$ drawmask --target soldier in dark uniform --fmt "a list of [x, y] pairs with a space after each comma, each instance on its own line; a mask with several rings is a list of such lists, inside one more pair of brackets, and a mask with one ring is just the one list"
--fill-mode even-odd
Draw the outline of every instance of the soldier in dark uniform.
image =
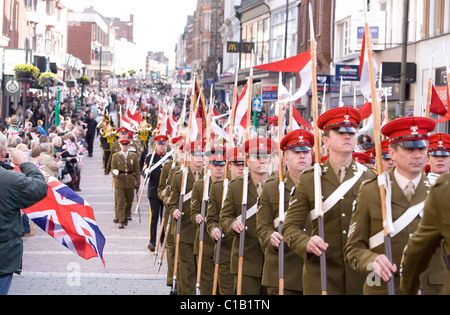
[[243, 226], [241, 218], [243, 198], [243, 177], [234, 178], [230, 183], [226, 198], [221, 211], [220, 225], [222, 226], [225, 233], [234, 237], [231, 256], [231, 272], [234, 276], [236, 286], [238, 279], [238, 269], [240, 234], [245, 228], [245, 241], [243, 259], [243, 265], [241, 295], [257, 295], [261, 294], [261, 280], [264, 254], [256, 236], [256, 217], [257, 201], [262, 191], [262, 185], [267, 178], [269, 173], [270, 163], [270, 156], [272, 149], [275, 145], [273, 140], [265, 138], [255, 138], [244, 142], [244, 149], [248, 157], [248, 165], [250, 172], [248, 176], [247, 198], [246, 227]]
[[[262, 285], [268, 288], [268, 294], [279, 294], [279, 289], [278, 262], [278, 249], [282, 240], [282, 235], [278, 232], [279, 212], [279, 184], [280, 178], [277, 176], [273, 176], [264, 183], [263, 190], [259, 200], [257, 219], [257, 235], [264, 250], [265, 254], [262, 281]], [[284, 160], [287, 166], [287, 170], [284, 175], [284, 210], [287, 211], [289, 204], [289, 200], [290, 194], [301, 172], [312, 166], [312, 156], [311, 152], [314, 142], [314, 135], [310, 132], [303, 129], [298, 129], [287, 134], [282, 140], [280, 144], [281, 149], [284, 154]], [[302, 293], [302, 274], [303, 262], [301, 257], [285, 246], [284, 253], [284, 294], [289, 295]]]
[[[221, 238], [220, 252], [219, 254], [218, 285], [217, 283], [219, 295], [230, 295], [235, 294], [234, 278], [230, 271], [230, 260], [233, 238], [221, 230], [219, 222], [220, 222], [220, 213], [223, 201], [224, 185], [228, 190], [228, 181], [243, 175], [244, 165], [244, 156], [245, 152], [240, 147], [237, 147], [226, 150], [226, 158], [229, 164], [229, 174], [226, 181], [222, 179], [211, 184], [209, 200], [206, 219], [207, 228], [210, 235], [216, 242]], [[214, 255], [217, 251], [217, 243], [214, 249]], [[214, 261], [216, 260], [215, 254]]]
[[[331, 109], [320, 116], [318, 120], [318, 127], [324, 131], [323, 141], [329, 153], [329, 157], [326, 162], [320, 165], [322, 174], [321, 179], [321, 186], [324, 204], [324, 240], [319, 236], [318, 225], [318, 219], [314, 210], [315, 204], [315, 191], [314, 168], [306, 169], [300, 176], [290, 200], [282, 234], [285, 241], [291, 249], [303, 258], [303, 294], [322, 295], [321, 280], [320, 256], [324, 250], [327, 266], [327, 293], [332, 295], [361, 294], [364, 277], [355, 272], [344, 260], [343, 252], [349, 228], [353, 204], [362, 181], [376, 177], [374, 171], [352, 160], [352, 152], [356, 146], [356, 132], [361, 120], [361, 116], [357, 109], [345, 106]], [[309, 216], [312, 221], [312, 231], [309, 235], [304, 231]], [[330, 195], [341, 187], [340, 194], [331, 202], [326, 202]]]
[[[423, 209], [423, 203], [428, 193], [430, 184], [423, 171], [426, 162], [428, 142], [428, 133], [435, 129], [435, 123], [432, 119], [424, 117], [405, 117], [396, 119], [388, 123], [381, 129], [381, 133], [390, 139], [389, 154], [396, 164], [395, 168], [388, 173], [383, 173], [390, 176], [386, 180], [392, 189], [386, 190], [386, 196], [391, 198], [391, 203], [387, 205], [387, 219], [385, 223], [382, 219], [381, 204], [378, 183], [375, 179], [365, 182], [361, 187], [356, 202], [344, 255], [345, 259], [353, 269], [366, 277], [364, 284], [364, 294], [388, 294], [387, 282], [394, 276], [395, 294], [401, 294], [399, 285], [400, 281], [398, 270], [403, 250], [408, 241], [409, 235], [416, 230], [420, 219], [420, 213]], [[385, 254], [384, 239], [384, 225], [391, 233], [393, 262], [391, 263]], [[391, 229], [395, 222], [395, 230]]]
[[195, 295], [196, 269], [196, 263], [194, 253], [194, 241], [197, 228], [190, 219], [190, 209], [192, 190], [195, 181], [203, 177], [203, 144], [199, 141], [190, 142], [190, 154], [188, 170], [187, 174], [186, 193], [184, 197], [182, 211], [179, 207], [180, 198], [182, 191], [183, 168], [173, 175], [171, 186], [172, 190], [170, 195], [169, 210], [174, 219], [173, 224], [175, 232], [176, 230], [177, 221], [181, 219], [181, 225], [178, 262], [177, 281], [178, 293], [182, 295]]
[[140, 180], [139, 158], [137, 154], [129, 151], [130, 141], [129, 139], [121, 139], [120, 141], [121, 151], [114, 154], [111, 159], [111, 165], [112, 173], [114, 177], [115, 185], [116, 215], [119, 223], [119, 228], [122, 229], [127, 225], [128, 219], [131, 215], [131, 208], [134, 197], [134, 190], [139, 190]]
[[[166, 135], [156, 135], [154, 138], [155, 146], [153, 152], [146, 157], [145, 162], [146, 168], [144, 172], [146, 177], [150, 176], [148, 182], [147, 192], [150, 206], [150, 238], [148, 248], [150, 251], [154, 251], [156, 243], [158, 221], [162, 218], [163, 202], [158, 198], [157, 191], [159, 185], [161, 172], [163, 165], [160, 165], [150, 173], [150, 169], [155, 165], [166, 155], [166, 151], [168, 138]], [[163, 242], [164, 234], [163, 234], [160, 241]], [[165, 160], [169, 162], [171, 160]]]

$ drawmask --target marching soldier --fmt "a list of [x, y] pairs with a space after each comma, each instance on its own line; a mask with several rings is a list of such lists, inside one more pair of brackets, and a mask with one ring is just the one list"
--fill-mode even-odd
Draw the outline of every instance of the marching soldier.
[[417, 294], [420, 285], [419, 276], [428, 266], [433, 255], [440, 246], [444, 246], [444, 256], [439, 257], [444, 260], [446, 267], [443, 280], [444, 284], [440, 293], [446, 295], [450, 294], [450, 264], [450, 250], [449, 246], [450, 242], [450, 229], [448, 228], [450, 224], [450, 204], [447, 199], [450, 193], [450, 174], [447, 173], [439, 177], [431, 188], [428, 196], [426, 200], [423, 217], [413, 235], [409, 238], [402, 262], [402, 274], [400, 282], [401, 291], [405, 294], [412, 295]]
[[436, 133], [431, 135], [429, 140], [430, 142], [428, 150], [428, 159], [427, 161], [430, 167], [430, 171], [427, 176], [432, 184], [433, 184], [439, 176], [445, 173], [448, 173], [450, 169], [450, 135], [443, 133]]
[[[148, 248], [151, 252], [155, 250], [157, 234], [157, 228], [159, 219], [162, 219], [163, 202], [159, 198], [157, 192], [160, 180], [162, 165], [160, 165], [152, 171], [150, 172], [151, 167], [157, 164], [166, 154], [168, 136], [164, 135], [156, 135], [154, 138], [155, 145], [154, 152], [148, 154], [145, 160], [145, 164], [147, 167], [144, 172], [145, 172], [146, 176], [149, 176], [147, 192], [150, 206], [150, 238]], [[162, 243], [164, 237], [162, 234], [160, 242]]]
[[[382, 162], [383, 170], [384, 172], [388, 172], [392, 170], [395, 166], [395, 162], [392, 159], [389, 153], [389, 139], [385, 139], [381, 141], [381, 146]], [[373, 151], [376, 156], [375, 150], [373, 150]]]
[[[271, 177], [264, 184], [263, 190], [259, 201], [257, 217], [257, 235], [260, 242], [264, 249], [264, 263], [262, 279], [262, 285], [267, 287], [268, 293], [272, 295], [278, 294], [279, 290], [278, 263], [278, 249], [283, 238], [278, 232], [279, 202], [279, 177]], [[310, 132], [302, 129], [298, 129], [287, 134], [282, 140], [280, 144], [281, 149], [284, 154], [284, 160], [288, 169], [284, 176], [285, 187], [284, 194], [284, 209], [287, 210], [289, 205], [289, 199], [291, 191], [294, 187], [301, 172], [312, 166], [312, 156], [311, 152], [314, 141], [314, 135]], [[285, 276], [285, 286], [284, 293], [288, 295], [295, 294], [301, 294], [302, 290], [302, 269], [303, 263], [301, 257], [288, 248], [285, 248], [284, 256]]]
[[[427, 177], [432, 185], [434, 185], [437, 179], [442, 175], [449, 172], [450, 164], [450, 135], [443, 133], [436, 133], [429, 136], [428, 156], [427, 160], [430, 170], [427, 175]], [[434, 295], [439, 294], [440, 291], [445, 282], [446, 266], [442, 257], [444, 257], [443, 244], [440, 244], [440, 246], [436, 248], [434, 255], [430, 258], [429, 266], [420, 276], [421, 292], [426, 295]]]
[[[321, 115], [318, 120], [318, 127], [324, 131], [323, 142], [329, 153], [327, 161], [321, 165], [322, 174], [321, 179], [321, 185], [324, 204], [323, 208], [324, 232], [325, 240], [319, 236], [318, 221], [314, 211], [315, 193], [314, 168], [307, 169], [300, 175], [294, 191], [290, 199], [289, 206], [282, 231], [284, 239], [290, 248], [303, 258], [303, 294], [322, 294], [321, 280], [320, 256], [323, 252], [326, 258], [327, 270], [326, 277], [328, 294], [338, 295], [353, 294], [361, 294], [364, 277], [353, 271], [343, 258], [343, 252], [349, 229], [352, 207], [361, 183], [365, 180], [376, 177], [374, 172], [361, 164], [354, 162], [351, 155], [356, 145], [356, 132], [361, 120], [360, 112], [350, 107], [338, 107], [330, 110]], [[309, 216], [312, 221], [312, 234], [307, 234], [304, 230]], [[339, 195], [333, 194], [335, 191], [339, 191]], [[328, 199], [332, 194], [332, 199]]]
[[[426, 162], [428, 141], [428, 133], [435, 129], [435, 123], [432, 119], [424, 117], [405, 117], [396, 119], [388, 123], [381, 129], [381, 133], [390, 139], [389, 154], [396, 164], [395, 168], [389, 172], [386, 181], [391, 188], [386, 190], [386, 198], [390, 197], [391, 203], [387, 205], [387, 225], [391, 233], [393, 262], [390, 262], [385, 253], [383, 224], [380, 198], [378, 185], [378, 181], [374, 179], [365, 182], [360, 189], [351, 222], [349, 234], [345, 250], [345, 259], [354, 270], [367, 277], [364, 283], [364, 294], [388, 294], [388, 288], [386, 283], [394, 276], [395, 294], [402, 294], [399, 287], [400, 279], [397, 268], [400, 264], [402, 252], [407, 243], [410, 234], [414, 232], [417, 228], [423, 208], [423, 203], [428, 193], [430, 184], [423, 171]], [[392, 232], [391, 226], [396, 226]]]
[[114, 142], [116, 139], [116, 129], [111, 120], [110, 124], [108, 124], [103, 128], [101, 130], [100, 144], [102, 148], [103, 152], [103, 165], [105, 176], [107, 173], [107, 169], [108, 163], [111, 153], [111, 147]]
[[256, 221], [257, 201], [262, 191], [262, 186], [264, 182], [268, 177], [270, 165], [270, 155], [273, 147], [275, 147], [273, 140], [265, 138], [255, 138], [244, 142], [244, 148], [245, 152], [248, 156], [248, 165], [250, 172], [248, 178], [247, 197], [246, 226], [244, 227], [241, 219], [243, 199], [243, 177], [234, 178], [230, 183], [226, 198], [221, 213], [220, 225], [222, 226], [225, 234], [234, 237], [231, 256], [231, 272], [234, 276], [236, 286], [238, 279], [238, 269], [240, 234], [246, 228], [243, 261], [242, 284], [241, 291], [242, 295], [257, 295], [261, 294], [261, 280], [264, 257], [263, 251], [259, 244], [256, 234]]
[[149, 141], [151, 137], [150, 136], [151, 125], [147, 122], [147, 116], [144, 116], [142, 121], [140, 122], [138, 135], [142, 146], [142, 152], [140, 162], [140, 166], [141, 170], [143, 170], [145, 162], [149, 149]]
[[174, 231], [176, 230], [177, 220], [181, 220], [181, 224], [179, 250], [179, 257], [174, 258], [179, 260], [177, 273], [179, 276], [177, 279], [178, 293], [182, 295], [195, 295], [196, 267], [194, 252], [194, 242], [196, 231], [196, 227], [190, 219], [190, 209], [192, 190], [195, 181], [203, 177], [203, 144], [199, 141], [195, 141], [190, 143], [190, 157], [188, 169], [186, 188], [186, 194], [183, 201], [182, 209], [179, 209], [180, 198], [182, 186], [183, 170], [181, 169], [173, 175], [171, 186], [172, 190], [170, 195], [169, 210], [174, 219]]
[[116, 217], [119, 224], [119, 228], [122, 229], [128, 224], [128, 220], [131, 216], [131, 208], [134, 196], [134, 190], [139, 190], [140, 180], [139, 158], [137, 154], [129, 151], [130, 141], [129, 139], [121, 139], [120, 142], [121, 151], [114, 154], [111, 159], [111, 167], [115, 182]]
[[[213, 278], [214, 272], [214, 241], [209, 235], [205, 226], [204, 230], [205, 232], [203, 238], [203, 250], [201, 259], [200, 294], [203, 295], [211, 295], [212, 293]], [[204, 220], [201, 212], [203, 206], [205, 211], [205, 217], [209, 202], [207, 200], [205, 205], [202, 205], [203, 201], [204, 179], [200, 179], [195, 182], [192, 190], [191, 207], [191, 220], [198, 227], [196, 234], [194, 246], [194, 253], [197, 257], [197, 263], [199, 259], [200, 226]], [[225, 156], [225, 152], [223, 147], [216, 147], [205, 153], [205, 155], [208, 159], [207, 166], [210, 176], [208, 186], [206, 189], [209, 197], [209, 191], [212, 184], [213, 183], [224, 178], [225, 174], [225, 167], [226, 163]]]
[[112, 144], [110, 150], [110, 157], [108, 161], [106, 172], [106, 174], [109, 174], [111, 170], [111, 157], [116, 153], [121, 151], [120, 142], [120, 140], [125, 139], [131, 140], [130, 141], [129, 150], [127, 151], [133, 152], [137, 154], [140, 154], [140, 144], [133, 140], [134, 132], [129, 130], [124, 127], [120, 127], [117, 131], [118, 135], [118, 139], [115, 140]]
[[[171, 142], [175, 145], [176, 150], [174, 156], [175, 156], [174, 160], [170, 163], [165, 163], [161, 172], [160, 182], [158, 188], [158, 195], [159, 199], [163, 201], [164, 206], [168, 209], [169, 207], [171, 188], [170, 184], [174, 174], [179, 171], [181, 163], [182, 156], [183, 143], [181, 135], [180, 137], [173, 138]], [[175, 247], [174, 232], [173, 234], [175, 223], [174, 225], [172, 220], [169, 231], [165, 231], [166, 245], [166, 257], [168, 270], [167, 275], [167, 285], [172, 286], [173, 282], [173, 278], [174, 256]], [[165, 222], [169, 222], [170, 213], [166, 210]]]
[[[233, 275], [230, 272], [230, 260], [233, 237], [232, 237], [220, 230], [220, 214], [222, 206], [224, 187], [224, 180], [218, 180], [211, 184], [210, 193], [210, 198], [207, 211], [206, 222], [208, 231], [212, 238], [217, 242], [221, 238], [219, 257], [214, 257], [214, 260], [218, 259], [219, 266], [218, 273], [218, 291], [220, 295], [231, 295], [235, 294], [234, 281]], [[226, 151], [226, 157], [229, 163], [229, 177], [231, 180], [239, 176], [243, 176], [244, 164], [244, 153], [239, 146]], [[214, 252], [216, 255], [218, 244], [215, 244]]]

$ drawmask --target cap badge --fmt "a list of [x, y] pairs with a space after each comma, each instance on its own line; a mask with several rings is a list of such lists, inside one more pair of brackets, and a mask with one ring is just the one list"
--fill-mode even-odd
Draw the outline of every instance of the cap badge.
[[344, 115], [344, 122], [349, 123], [347, 122], [351, 122], [349, 121], [350, 115]]
[[444, 142], [442, 141], [438, 141], [438, 145], [439, 147], [443, 147], [444, 145], [443, 146]]
[[417, 130], [419, 129], [418, 126], [413, 126], [410, 128], [412, 132], [411, 131], [411, 135], [417, 135], [419, 134]]
[[300, 142], [304, 142], [304, 136], [299, 136], [298, 138]]

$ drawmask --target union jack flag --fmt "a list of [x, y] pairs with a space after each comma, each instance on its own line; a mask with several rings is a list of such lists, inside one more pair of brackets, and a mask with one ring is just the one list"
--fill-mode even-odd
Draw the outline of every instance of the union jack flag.
[[46, 198], [29, 208], [21, 210], [38, 226], [63, 245], [81, 257], [87, 260], [93, 257], [99, 257], [106, 268], [103, 256], [103, 250], [105, 243], [105, 238], [98, 226], [95, 219], [92, 207], [81, 197], [68, 187], [53, 177], [50, 177], [48, 184], [49, 190]]
[[75, 144], [69, 139], [65, 139], [67, 140], [64, 140], [64, 144], [66, 145], [66, 149], [72, 148], [76, 148]]

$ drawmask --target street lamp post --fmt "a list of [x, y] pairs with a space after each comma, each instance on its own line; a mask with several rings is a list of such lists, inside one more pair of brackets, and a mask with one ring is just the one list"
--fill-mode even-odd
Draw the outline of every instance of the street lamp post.
[[102, 47], [100, 44], [100, 52], [97, 47], [96, 49], [95, 47], [94, 53], [95, 55], [100, 54], [99, 63], [99, 93], [103, 92], [102, 91]]

